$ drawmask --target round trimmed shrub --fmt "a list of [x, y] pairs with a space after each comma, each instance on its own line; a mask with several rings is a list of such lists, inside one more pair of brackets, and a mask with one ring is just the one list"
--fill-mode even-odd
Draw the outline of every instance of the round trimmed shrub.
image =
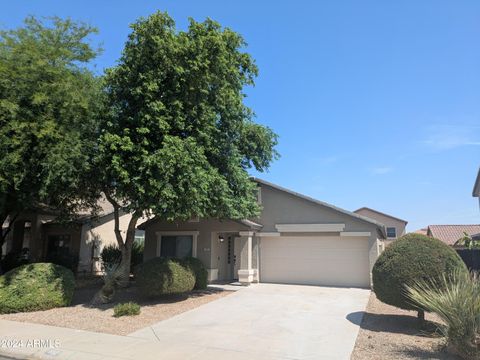
[[[452, 274], [456, 268], [461, 268], [466, 270], [466, 266], [455, 250], [437, 239], [432, 238], [419, 234], [407, 234], [397, 240], [387, 247], [377, 260], [372, 271], [373, 289], [378, 299], [387, 304], [392, 305], [407, 310], [423, 310], [413, 304], [407, 299], [405, 286], [410, 285], [419, 280], [434, 281], [440, 280], [443, 274]], [[418, 316], [422, 316], [420, 312]]]
[[68, 306], [71, 302], [74, 293], [75, 285], [74, 275], [72, 271], [62, 266], [50, 263], [34, 263], [21, 266], [11, 270], [0, 277], [0, 313], [7, 313], [24, 312], [45, 310], [57, 307]]
[[195, 275], [192, 269], [176, 259], [166, 258], [154, 258], [137, 266], [136, 271], [136, 281], [139, 288], [143, 295], [150, 297], [166, 295], [180, 294], [188, 292], [194, 288], [195, 282]]
[[197, 258], [192, 257], [188, 257], [183, 260], [187, 266], [191, 268], [195, 275], [195, 284], [194, 289], [199, 290], [203, 290], [207, 288], [208, 276], [208, 272], [202, 261]]

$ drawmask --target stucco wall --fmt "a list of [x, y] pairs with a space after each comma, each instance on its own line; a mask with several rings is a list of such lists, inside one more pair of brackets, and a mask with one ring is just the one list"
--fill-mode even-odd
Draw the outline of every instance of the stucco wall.
[[197, 244], [197, 257], [204, 263], [207, 268], [216, 268], [216, 264], [212, 264], [212, 260], [217, 258], [218, 245], [217, 241], [212, 241], [212, 233], [221, 232], [228, 232], [248, 230], [246, 226], [234, 221], [229, 220], [203, 219], [198, 222], [178, 221], [180, 222], [170, 222], [157, 220], [149, 223], [145, 230], [145, 242], [144, 261], [157, 256], [157, 232], [168, 231], [198, 231]]
[[[289, 224], [328, 223], [338, 223], [345, 224], [345, 232], [370, 232], [369, 245], [369, 252], [370, 272], [379, 254], [379, 243], [376, 225], [361, 220], [335, 210], [315, 203], [272, 187], [267, 185], [261, 184], [261, 196], [263, 209], [262, 214], [258, 220], [263, 226], [262, 232], [276, 232], [275, 224]], [[327, 235], [330, 233], [324, 233], [321, 235]]]
[[[117, 243], [114, 232], [114, 218], [113, 213], [84, 224], [82, 228], [82, 241], [80, 242], [79, 263], [79, 271], [101, 271], [101, 265], [99, 260], [99, 256], [103, 247], [110, 245], [116, 245]], [[119, 217], [119, 226], [124, 237], [131, 218], [131, 214], [125, 214]], [[142, 219], [137, 222], [138, 225], [147, 219]], [[94, 252], [92, 248], [96, 244], [97, 248]], [[92, 254], [94, 257], [92, 260]]]
[[[359, 209], [356, 213], [367, 217], [375, 220], [385, 225], [385, 227], [396, 227], [397, 238], [401, 237], [401, 236], [405, 235], [406, 231], [406, 226], [405, 222], [392, 218], [368, 209]], [[394, 240], [392, 237], [387, 240]]]

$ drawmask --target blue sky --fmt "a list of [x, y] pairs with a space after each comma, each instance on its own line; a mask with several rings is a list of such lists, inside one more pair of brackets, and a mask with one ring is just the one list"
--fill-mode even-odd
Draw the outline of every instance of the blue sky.
[[255, 58], [261, 71], [255, 87], [247, 90], [247, 102], [255, 111], [258, 121], [273, 128], [280, 136], [279, 150], [281, 157], [262, 178], [350, 210], [366, 205], [409, 221], [409, 231], [431, 224], [480, 223], [478, 203], [470, 196], [480, 160], [480, 1], [411, 0], [407, 1], [201, 1], [103, 1], [17, 0], [0, 4], [0, 26], [4, 28], [17, 27], [28, 14], [40, 16], [56, 15], [86, 21], [100, 28], [100, 33], [95, 40], [103, 43], [104, 52], [97, 62], [98, 71], [115, 64], [129, 31], [128, 25], [140, 16], [145, 16], [157, 10], [168, 11], [180, 28], [185, 28], [188, 16], [200, 20], [210, 17], [242, 34], [248, 43], [247, 51]]

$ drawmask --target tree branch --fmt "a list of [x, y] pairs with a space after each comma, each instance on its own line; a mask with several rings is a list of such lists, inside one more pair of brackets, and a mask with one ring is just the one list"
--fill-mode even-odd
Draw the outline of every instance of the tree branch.
[[114, 231], [119, 248], [121, 249], [125, 247], [125, 244], [121, 234], [120, 226], [119, 221], [119, 216], [120, 206], [117, 201], [116, 201], [106, 192], [105, 191], [105, 196], [107, 200], [111, 203], [114, 209]]

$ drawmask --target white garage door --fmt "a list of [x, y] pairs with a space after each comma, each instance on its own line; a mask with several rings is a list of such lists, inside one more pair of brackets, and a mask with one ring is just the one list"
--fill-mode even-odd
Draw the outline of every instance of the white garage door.
[[260, 282], [336, 286], [351, 286], [370, 287], [369, 272], [368, 238], [352, 237], [324, 237], [302, 236], [288, 237], [279, 236], [275, 237], [262, 237], [260, 241]]

